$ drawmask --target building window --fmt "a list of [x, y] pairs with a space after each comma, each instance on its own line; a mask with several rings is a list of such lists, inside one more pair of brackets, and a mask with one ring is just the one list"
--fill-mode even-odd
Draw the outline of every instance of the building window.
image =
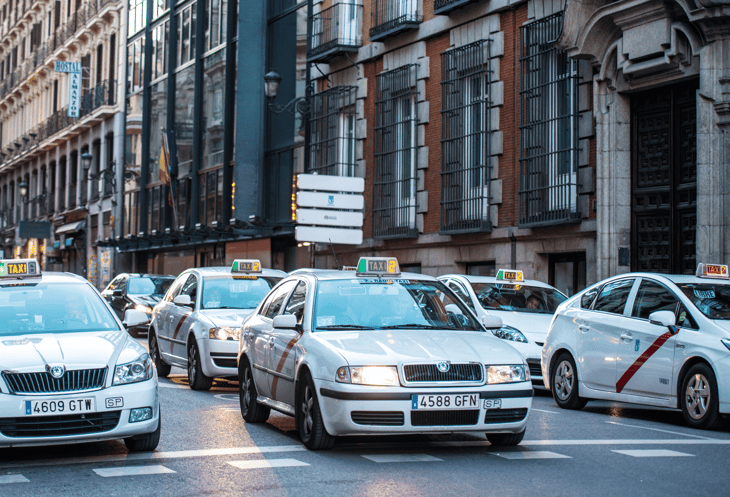
[[555, 41], [561, 33], [564, 16], [560, 13], [526, 25], [521, 28], [522, 48], [520, 61], [521, 71], [521, 137], [519, 208], [519, 225], [553, 224], [580, 218], [577, 209], [577, 160], [578, 148], [577, 61], [570, 59], [565, 52], [555, 48]]
[[327, 60], [329, 55], [335, 55], [343, 51], [354, 51], [362, 45], [361, 31], [362, 5], [354, 2], [340, 2], [312, 15], [312, 33], [308, 55], [313, 60]]
[[490, 228], [489, 217], [490, 142], [489, 137], [490, 109], [490, 40], [483, 40], [441, 54], [442, 122], [442, 153], [441, 232], [479, 231]]
[[142, 89], [143, 82], [144, 64], [143, 50], [144, 44], [144, 36], [130, 42], [128, 49], [128, 67], [127, 71], [128, 83], [128, 91], [130, 94]]
[[205, 7], [206, 16], [204, 28], [204, 52], [211, 50], [225, 43], [226, 39], [226, 29], [228, 4], [227, 0], [206, 0], [206, 9]]
[[496, 266], [495, 261], [488, 261], [486, 262], [480, 262], [466, 263], [466, 274], [473, 276], [496, 276]]
[[128, 17], [129, 23], [129, 34], [130, 36], [140, 31], [145, 27], [147, 19], [146, 20], [147, 0], [130, 0], [129, 5], [129, 12]]
[[409, 29], [416, 29], [423, 19], [422, 13], [419, 9], [419, 0], [375, 0], [372, 5], [371, 18], [371, 26], [369, 33], [371, 41], [375, 41]]
[[196, 3], [194, 2], [183, 9], [177, 16], [178, 41], [177, 46], [177, 60], [179, 65], [185, 64], [195, 58], [196, 15]]
[[320, 174], [342, 176], [355, 176], [355, 107], [357, 87], [353, 86], [338, 86], [312, 96], [311, 101], [310, 134], [310, 156], [309, 171]]
[[380, 238], [410, 236], [416, 236], [415, 224], [416, 204], [415, 192], [416, 182], [415, 168], [416, 160], [416, 95], [417, 65], [407, 65], [378, 75], [376, 81], [375, 145], [374, 150], [375, 167], [374, 190], [374, 226], [375, 236]]

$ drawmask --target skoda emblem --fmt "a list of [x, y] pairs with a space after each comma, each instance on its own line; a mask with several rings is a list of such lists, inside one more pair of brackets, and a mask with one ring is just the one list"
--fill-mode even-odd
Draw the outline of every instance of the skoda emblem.
[[65, 374], [66, 370], [64, 366], [50, 366], [50, 365], [46, 367], [46, 368], [53, 378], [60, 378]]
[[437, 363], [437, 368], [441, 373], [445, 373], [449, 371], [450, 367], [450, 364], [446, 361], [442, 361]]

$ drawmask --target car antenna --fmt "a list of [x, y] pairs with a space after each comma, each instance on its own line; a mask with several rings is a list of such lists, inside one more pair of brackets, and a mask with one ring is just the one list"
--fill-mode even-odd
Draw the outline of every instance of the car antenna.
[[331, 243], [331, 238], [327, 239], [329, 240], [335, 259], [338, 270], [342, 269], [341, 268], [339, 264], [334, 246], [332, 242]]

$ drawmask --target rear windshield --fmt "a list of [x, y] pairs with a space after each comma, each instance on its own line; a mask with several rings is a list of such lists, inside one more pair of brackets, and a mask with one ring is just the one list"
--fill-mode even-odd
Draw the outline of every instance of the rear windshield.
[[94, 289], [85, 283], [50, 283], [40, 282], [8, 285], [0, 285], [0, 337], [23, 334], [58, 333], [93, 331], [110, 331], [119, 330], [116, 320], [102, 299]]
[[701, 312], [707, 317], [711, 319], [721, 319], [725, 320], [730, 319], [730, 285], [726, 284], [700, 284], [692, 283], [690, 284], [679, 284], [678, 286], [697, 308]]
[[279, 282], [281, 278], [275, 277], [247, 276], [243, 277], [221, 276], [205, 277], [203, 285], [203, 292], [202, 309], [255, 309], [272, 288]]
[[150, 295], [163, 296], [175, 278], [169, 277], [134, 277], [129, 279], [127, 293], [133, 295]]
[[560, 303], [568, 298], [556, 289], [516, 284], [492, 283], [470, 283], [482, 307], [487, 309], [548, 314], [553, 314]]

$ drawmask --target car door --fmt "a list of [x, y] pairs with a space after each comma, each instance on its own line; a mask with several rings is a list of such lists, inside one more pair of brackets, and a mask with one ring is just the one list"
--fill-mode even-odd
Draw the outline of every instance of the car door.
[[200, 287], [199, 276], [191, 272], [182, 286], [178, 295], [188, 295], [191, 301], [190, 305], [180, 305], [174, 304], [170, 307], [168, 323], [168, 329], [170, 345], [170, 350], [174, 361], [179, 364], [187, 365], [187, 337], [188, 331], [193, 321], [192, 316], [196, 308], [198, 291]]
[[625, 315], [627, 311], [626, 306], [635, 283], [635, 278], [627, 278], [608, 282], [600, 290], [593, 303], [591, 308], [579, 310], [573, 320], [576, 330], [577, 363], [579, 367], [581, 380], [589, 388], [605, 391], [614, 391], [616, 382], [616, 358], [619, 341], [621, 337], [631, 326], [631, 318]]
[[[173, 306], [173, 299], [179, 292], [188, 277], [188, 273], [184, 273], [175, 280], [153, 312], [152, 326], [157, 334], [159, 344], [168, 343], [168, 340], [171, 335], [169, 323], [170, 313]], [[169, 347], [165, 347], [165, 352], [169, 351]]]
[[291, 314], [296, 316], [299, 325], [298, 329], [286, 329], [272, 328], [270, 342], [271, 348], [270, 352], [271, 364], [270, 372], [271, 382], [271, 398], [289, 405], [294, 406], [296, 351], [295, 345], [301, 337], [302, 331], [301, 327], [303, 318], [308, 286], [305, 281], [299, 281], [289, 297], [282, 314]]
[[128, 278], [125, 274], [115, 279], [115, 283], [110, 293], [106, 297], [114, 311], [122, 321], [124, 318], [124, 310], [126, 306], [126, 301], [125, 297], [128, 280]]
[[652, 312], [669, 309], [677, 318], [682, 310], [686, 311], [677, 296], [663, 284], [648, 278], [642, 278], [634, 302], [630, 327], [619, 340], [617, 358], [617, 378], [616, 391], [625, 394], [665, 398], [671, 397], [676, 335], [676, 328], [672, 331], [665, 326], [650, 322], [649, 317]]

